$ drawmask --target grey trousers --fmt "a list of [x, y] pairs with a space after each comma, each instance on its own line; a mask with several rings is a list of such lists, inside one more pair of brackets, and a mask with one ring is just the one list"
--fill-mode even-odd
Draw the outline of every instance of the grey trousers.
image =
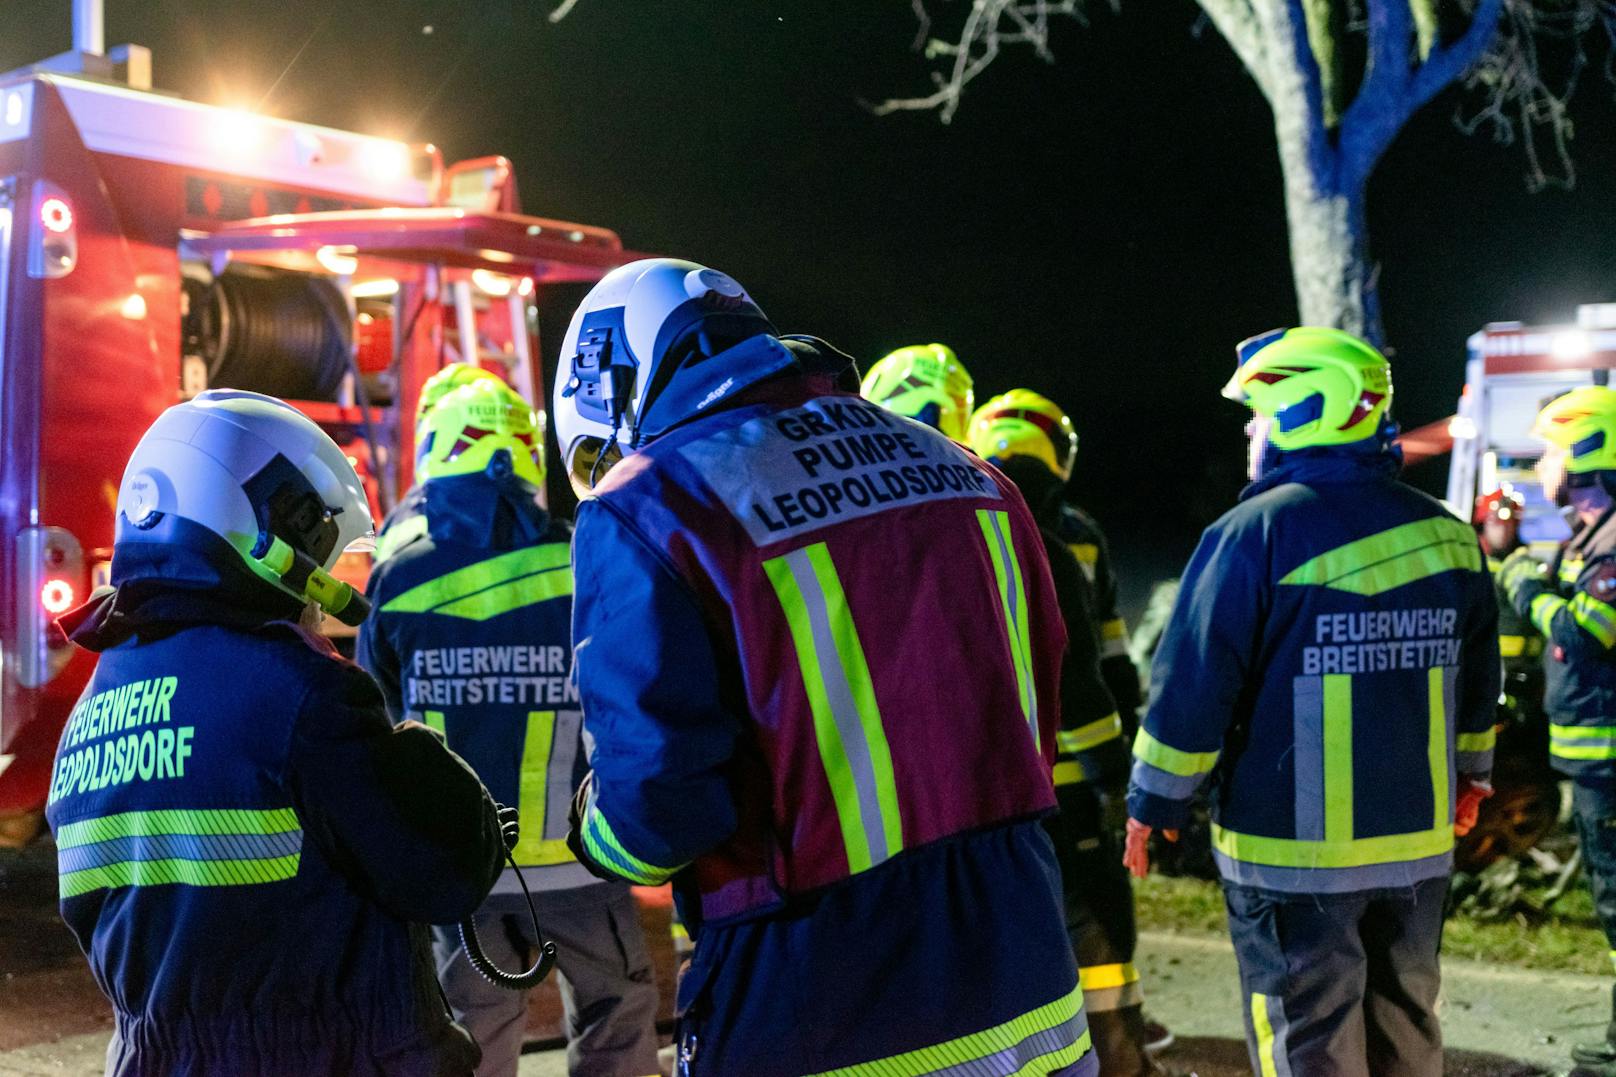
[[1245, 1001], [1247, 1034], [1254, 1073], [1276, 1077], [1433, 1077], [1442, 1073], [1442, 1042], [1434, 1007], [1440, 987], [1439, 950], [1448, 877], [1424, 880], [1404, 890], [1312, 895], [1279, 895], [1224, 883], [1226, 903]]
[[[658, 998], [651, 962], [632, 895], [627, 888], [605, 883], [573, 889], [533, 893], [542, 931], [557, 945], [557, 967], [568, 1042], [568, 1072], [573, 1077], [641, 1077], [657, 1073], [655, 1022]], [[477, 1077], [515, 1077], [524, 1036], [527, 993], [507, 990], [488, 983], [468, 962], [455, 927], [434, 928], [434, 947], [439, 977], [456, 1018], [471, 1031], [484, 1053]], [[521, 894], [492, 895], [476, 916], [482, 948], [496, 965], [514, 972], [527, 968], [537, 952], [531, 918]]]

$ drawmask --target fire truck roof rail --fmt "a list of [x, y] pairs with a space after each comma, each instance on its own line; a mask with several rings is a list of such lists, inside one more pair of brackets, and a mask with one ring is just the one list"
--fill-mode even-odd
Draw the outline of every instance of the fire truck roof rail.
[[209, 232], [185, 231], [180, 235], [187, 250], [200, 255], [257, 252], [314, 252], [329, 246], [356, 255], [532, 277], [539, 282], [593, 282], [611, 269], [642, 256], [624, 249], [617, 234], [607, 229], [511, 213], [475, 212], [453, 207], [379, 209], [281, 215], [231, 222]]

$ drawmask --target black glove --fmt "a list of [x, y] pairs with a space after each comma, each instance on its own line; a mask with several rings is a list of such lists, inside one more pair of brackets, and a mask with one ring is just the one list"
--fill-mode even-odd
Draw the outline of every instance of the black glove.
[[519, 814], [518, 809], [496, 803], [495, 807], [504, 846], [507, 852], [513, 851], [518, 843], [520, 835]]

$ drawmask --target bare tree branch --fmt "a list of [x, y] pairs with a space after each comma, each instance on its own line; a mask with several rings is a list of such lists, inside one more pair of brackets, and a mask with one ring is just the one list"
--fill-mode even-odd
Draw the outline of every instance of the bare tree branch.
[[[928, 36], [932, 20], [926, 0], [910, 0], [921, 28], [915, 46], [929, 59], [947, 58], [947, 71], [933, 72], [934, 92], [923, 96], [891, 99], [868, 106], [877, 116], [902, 111], [936, 111], [942, 123], [950, 122], [960, 102], [965, 87], [994, 61], [1004, 46], [1028, 45], [1041, 60], [1054, 61], [1048, 41], [1050, 19], [1060, 16], [1086, 22], [1087, 0], [973, 0], [956, 40], [946, 41]], [[1114, 10], [1118, 0], [1108, 0]]]

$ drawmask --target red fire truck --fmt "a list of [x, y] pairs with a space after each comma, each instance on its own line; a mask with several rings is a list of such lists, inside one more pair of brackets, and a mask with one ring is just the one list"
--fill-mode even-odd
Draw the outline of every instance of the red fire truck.
[[[290, 399], [349, 449], [381, 517], [411, 480], [413, 411], [422, 381], [450, 359], [497, 365], [530, 400], [545, 400], [540, 345], [558, 346], [568, 308], [583, 287], [634, 256], [606, 229], [520, 215], [511, 164], [497, 156], [447, 166], [434, 148], [234, 111], [150, 91], [148, 57], [129, 45], [102, 57], [96, 29], [76, 52], [0, 79], [0, 841], [25, 842], [36, 830], [58, 731], [94, 664], [92, 656], [51, 642], [48, 624], [104, 578], [110, 556], [116, 492], [125, 459], [160, 410], [209, 386], [251, 389]], [[367, 564], [357, 560], [344, 570], [362, 578]]]

